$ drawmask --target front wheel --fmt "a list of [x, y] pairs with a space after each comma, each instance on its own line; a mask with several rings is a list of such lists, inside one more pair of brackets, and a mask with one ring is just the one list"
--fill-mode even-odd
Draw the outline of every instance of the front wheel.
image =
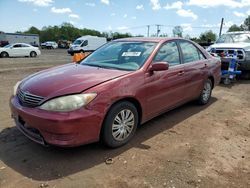
[[113, 148], [121, 146], [127, 143], [133, 136], [137, 128], [138, 120], [138, 113], [136, 108], [132, 103], [124, 101], [116, 104], [111, 108], [106, 117], [103, 125], [102, 134], [102, 141], [103, 139], [105, 145]]
[[204, 105], [208, 103], [211, 97], [212, 89], [212, 82], [209, 78], [208, 80], [206, 80], [204, 84], [203, 89], [198, 99], [198, 103], [202, 105]]
[[36, 57], [37, 55], [37, 53], [33, 51], [30, 52], [30, 57]]
[[7, 52], [2, 52], [1, 55], [1, 57], [5, 58], [10, 56], [9, 55]]

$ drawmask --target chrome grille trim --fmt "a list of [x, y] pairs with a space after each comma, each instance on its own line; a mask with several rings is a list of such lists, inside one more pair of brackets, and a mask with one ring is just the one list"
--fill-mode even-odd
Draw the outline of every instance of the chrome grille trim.
[[[226, 52], [231, 56], [233, 55], [235, 50], [236, 50], [238, 55], [236, 56], [238, 57], [237, 60], [240, 61], [244, 61], [246, 56], [245, 51], [242, 49], [225, 48], [224, 48], [213, 48], [212, 47], [211, 52], [216, 53], [219, 57], [221, 53], [226, 53]], [[224, 58], [226, 58], [225, 56]]]
[[19, 90], [17, 94], [17, 96], [19, 100], [22, 105], [30, 107], [34, 107], [38, 106], [43, 102], [44, 98], [44, 97], [31, 94], [27, 92], [25, 92], [21, 90]]

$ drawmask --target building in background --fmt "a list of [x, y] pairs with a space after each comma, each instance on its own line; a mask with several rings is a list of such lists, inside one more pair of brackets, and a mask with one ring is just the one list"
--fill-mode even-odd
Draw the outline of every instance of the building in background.
[[12, 33], [8, 33], [0, 32], [0, 46], [4, 46], [8, 44], [17, 43], [26, 43], [35, 46], [39, 46], [40, 42], [39, 39], [39, 35], [37, 34], [28, 34]]

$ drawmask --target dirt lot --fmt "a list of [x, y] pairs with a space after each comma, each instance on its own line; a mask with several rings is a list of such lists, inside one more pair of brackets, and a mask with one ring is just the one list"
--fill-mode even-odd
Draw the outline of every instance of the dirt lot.
[[[18, 58], [0, 59], [0, 149], [0, 187], [19, 187], [23, 188], [32, 187], [121, 187], [198, 187], [250, 187], [250, 81], [239, 81], [231, 87], [219, 86], [215, 88], [211, 102], [206, 106], [201, 107], [193, 103], [187, 104], [152, 120], [139, 128], [135, 137], [128, 145], [117, 149], [108, 149], [97, 143], [72, 149], [63, 149], [52, 147], [44, 147], [32, 142], [22, 135], [15, 127], [14, 123], [10, 117], [8, 102], [14, 84], [19, 80], [30, 74], [48, 67], [66, 63], [70, 61], [71, 57], [67, 55], [66, 50], [44, 50], [39, 58]], [[113, 164], [106, 165], [105, 161], [109, 158], [113, 158]]]

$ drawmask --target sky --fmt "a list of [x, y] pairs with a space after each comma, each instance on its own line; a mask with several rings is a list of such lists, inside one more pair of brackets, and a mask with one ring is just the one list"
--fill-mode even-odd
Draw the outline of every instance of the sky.
[[40, 29], [44, 26], [60, 25], [64, 22], [68, 22], [79, 28], [84, 28], [95, 29], [101, 31], [116, 31], [124, 33], [129, 32], [135, 35], [147, 35], [147, 25], [150, 25], [149, 29], [150, 35], [156, 34], [157, 29], [156, 25], [160, 24], [160, 34], [168, 34], [168, 36], [172, 36], [173, 27], [179, 25], [183, 27], [183, 35], [195, 36], [199, 36], [200, 33], [210, 29], [218, 34], [222, 16], [225, 20], [223, 32], [226, 32], [228, 28], [233, 24], [241, 24], [250, 13], [250, 0], [186, 0], [182, 1], [168, 0], [0, 0], [0, 31], [6, 32], [25, 31], [30, 27], [34, 26]]

